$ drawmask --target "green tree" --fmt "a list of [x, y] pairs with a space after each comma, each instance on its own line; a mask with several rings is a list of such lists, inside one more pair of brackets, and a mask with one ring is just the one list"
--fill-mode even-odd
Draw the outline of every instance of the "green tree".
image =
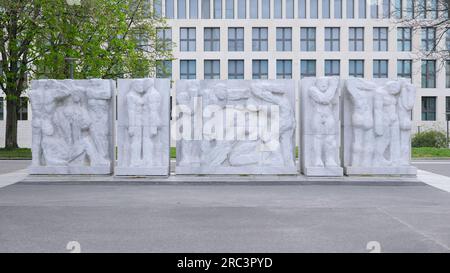
[[69, 78], [72, 74], [75, 79], [94, 78], [143, 77], [154, 76], [162, 60], [171, 60], [171, 42], [157, 38], [159, 30], [166, 27], [165, 20], [156, 14], [147, 0], [83, 0], [79, 1], [59, 0], [0, 0], [0, 47], [1, 61], [0, 86], [6, 95], [7, 111], [5, 148], [17, 148], [17, 124], [18, 100], [27, 88], [27, 81], [32, 78], [49, 78], [58, 79]]

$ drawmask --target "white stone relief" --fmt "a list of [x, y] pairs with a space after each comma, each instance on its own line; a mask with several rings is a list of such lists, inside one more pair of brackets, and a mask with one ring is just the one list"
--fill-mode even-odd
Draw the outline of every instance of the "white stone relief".
[[416, 168], [410, 165], [410, 153], [411, 113], [415, 98], [415, 87], [406, 80], [367, 80], [353, 78], [346, 81], [346, 90], [344, 98], [344, 162], [346, 174], [369, 174], [392, 175], [416, 175]]
[[294, 91], [294, 81], [281, 80], [277, 81], [257, 81], [235, 80], [230, 81], [212, 80], [199, 81], [195, 80], [182, 80], [177, 82], [177, 124], [174, 133], [177, 137], [177, 163], [176, 170], [177, 174], [296, 174], [294, 153], [295, 114], [294, 109], [295, 96]]
[[340, 134], [339, 99], [340, 83], [338, 78], [324, 77], [322, 78], [306, 78], [302, 79], [300, 88], [301, 92], [301, 127], [302, 129], [300, 154], [303, 174], [310, 176], [343, 176], [343, 170], [340, 166], [339, 150]]
[[31, 89], [29, 96], [33, 113], [32, 125], [33, 129], [32, 151], [33, 155], [32, 165], [30, 169], [30, 174], [108, 174], [112, 173], [113, 147], [113, 105], [112, 96], [114, 92], [114, 81], [93, 79], [91, 80], [42, 80], [32, 81]]
[[170, 128], [169, 124], [170, 120], [170, 80], [166, 79], [119, 79], [118, 84], [119, 95], [118, 100], [118, 166], [115, 171], [115, 175], [169, 175], [169, 132]]

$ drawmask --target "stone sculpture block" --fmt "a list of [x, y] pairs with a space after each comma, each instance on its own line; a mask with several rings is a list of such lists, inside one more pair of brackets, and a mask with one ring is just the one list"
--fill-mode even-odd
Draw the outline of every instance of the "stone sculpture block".
[[114, 111], [115, 81], [109, 80], [93, 79], [89, 80], [40, 80], [32, 81], [29, 96], [33, 113], [32, 124], [32, 164], [29, 170], [29, 174], [111, 174], [113, 169], [114, 151], [113, 135], [114, 121], [113, 117]]
[[417, 169], [410, 164], [411, 146], [411, 112], [414, 105], [416, 89], [409, 81], [403, 79], [397, 80], [380, 79], [370, 80], [351, 78], [346, 81], [343, 103], [343, 134], [344, 150], [343, 157], [345, 174], [350, 175], [416, 175]]
[[300, 141], [301, 145], [300, 154], [302, 172], [308, 176], [343, 176], [343, 170], [340, 163], [340, 106], [340, 82], [338, 78], [326, 77], [320, 78], [305, 78], [301, 80], [300, 88], [301, 132], [301, 136]]
[[169, 175], [169, 170], [170, 156], [169, 152], [170, 148], [170, 80], [166, 79], [118, 79], [118, 124], [117, 128], [118, 160], [118, 165], [115, 170], [116, 175], [140, 176], [163, 175]]
[[176, 174], [297, 174], [297, 169], [295, 165], [294, 142], [296, 125], [295, 116], [295, 91], [294, 80], [278, 80], [274, 81], [256, 80], [251, 81], [243, 80], [179, 80], [177, 84], [176, 92], [177, 104], [177, 117], [176, 128], [173, 132], [177, 139], [177, 157]]

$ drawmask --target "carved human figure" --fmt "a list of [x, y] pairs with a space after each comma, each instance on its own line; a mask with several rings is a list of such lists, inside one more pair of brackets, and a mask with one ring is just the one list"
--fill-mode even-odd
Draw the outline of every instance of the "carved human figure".
[[352, 122], [353, 136], [351, 164], [353, 166], [372, 166], [373, 151], [374, 151], [373, 145], [370, 144], [374, 142], [374, 135], [373, 131], [374, 127], [373, 113], [374, 101], [374, 94], [377, 86], [372, 82], [361, 79], [355, 79], [347, 80], [347, 89], [349, 92], [353, 107], [352, 116], [351, 118]]
[[312, 114], [312, 120], [309, 120], [313, 134], [313, 163], [315, 167], [333, 167], [338, 166], [337, 159], [336, 121], [334, 113], [334, 110], [338, 102], [337, 89], [338, 91], [338, 79], [318, 78], [313, 86], [308, 89], [308, 94], [311, 100], [313, 113]]
[[400, 143], [399, 118], [397, 110], [397, 106], [398, 96], [400, 92], [401, 84], [397, 81], [390, 81], [376, 89], [374, 104], [375, 151], [374, 152], [374, 165], [381, 166], [398, 165], [400, 154]]
[[98, 151], [103, 159], [108, 159], [111, 157], [109, 149], [109, 137], [110, 131], [109, 120], [110, 102], [112, 98], [112, 92], [110, 88], [102, 88], [100, 83], [93, 82], [93, 86], [86, 90], [87, 102], [87, 109], [92, 122], [92, 138]]
[[412, 126], [411, 116], [411, 112], [413, 108], [415, 100], [416, 90], [415, 86], [408, 81], [404, 80], [402, 83], [401, 90], [398, 100], [398, 111], [400, 131], [400, 165], [409, 165], [410, 161], [410, 152], [411, 142], [410, 138]]
[[154, 86], [154, 79], [145, 79], [143, 85], [145, 91], [144, 95], [145, 101], [144, 107], [145, 111], [144, 122], [143, 147], [143, 159], [146, 165], [153, 166], [157, 166], [162, 164], [162, 155], [160, 135], [159, 132], [162, 124], [161, 117], [161, 96]]
[[50, 80], [46, 81], [35, 81], [29, 93], [29, 96], [33, 113], [32, 128], [33, 126], [32, 151], [33, 155], [32, 166], [40, 166], [44, 165], [49, 166], [53, 166], [66, 165], [69, 157], [64, 140], [56, 134], [56, 130], [53, 124], [53, 116], [59, 103], [70, 95], [70, 91], [67, 86], [54, 80]]
[[293, 150], [293, 136], [295, 132], [295, 114], [292, 108], [291, 103], [288, 98], [284, 95], [285, 91], [282, 89], [272, 85], [266, 84], [259, 84], [257, 83], [252, 85], [252, 94], [261, 99], [274, 105], [278, 106], [279, 110], [279, 142], [281, 151], [285, 166], [290, 167], [295, 165]]

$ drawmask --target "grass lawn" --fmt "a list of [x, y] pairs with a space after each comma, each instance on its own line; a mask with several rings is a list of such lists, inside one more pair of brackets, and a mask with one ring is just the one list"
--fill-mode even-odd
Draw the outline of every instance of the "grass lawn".
[[[415, 158], [450, 158], [450, 149], [444, 148], [438, 148], [423, 147], [419, 148], [412, 148], [412, 157]], [[11, 150], [1, 149], [0, 147], [0, 160], [11, 159], [31, 159], [31, 150], [27, 148], [23, 148]], [[171, 146], [170, 151], [170, 157], [175, 160], [176, 157], [176, 148]], [[298, 154], [298, 149], [296, 149], [296, 154]]]
[[422, 147], [418, 148], [413, 148], [412, 151], [412, 157], [415, 158], [450, 158], [450, 149], [446, 148], [437, 148], [425, 147]]

